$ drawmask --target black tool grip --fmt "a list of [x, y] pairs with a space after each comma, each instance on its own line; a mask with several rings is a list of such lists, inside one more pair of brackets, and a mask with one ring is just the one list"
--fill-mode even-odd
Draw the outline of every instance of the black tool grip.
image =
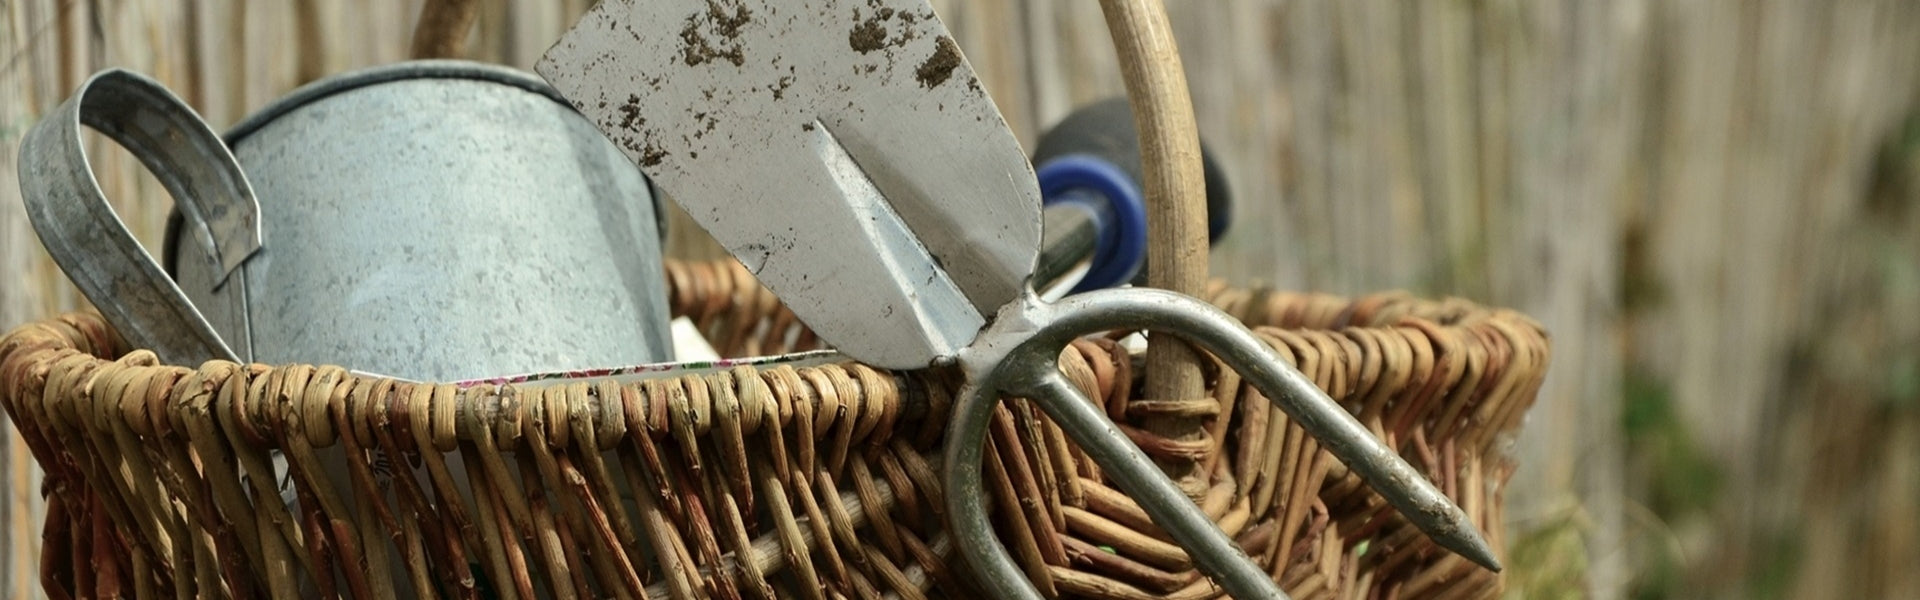
[[[1033, 158], [1033, 165], [1043, 165], [1055, 158], [1075, 154], [1090, 154], [1110, 162], [1128, 174], [1138, 186], [1143, 183], [1139, 143], [1130, 104], [1124, 96], [1106, 99], [1077, 109], [1041, 136]], [[1231, 222], [1232, 199], [1225, 173], [1203, 140], [1201, 146], [1203, 173], [1206, 190], [1209, 238], [1215, 242], [1222, 238]]]

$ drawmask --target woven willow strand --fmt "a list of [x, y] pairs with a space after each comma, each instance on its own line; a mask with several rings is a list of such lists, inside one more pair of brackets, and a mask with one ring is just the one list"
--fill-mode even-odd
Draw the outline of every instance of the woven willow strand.
[[[796, 598], [971, 597], [951, 558], [935, 456], [957, 379], [951, 372], [886, 372], [855, 363], [656, 377], [631, 383], [584, 381], [554, 386], [417, 384], [357, 376], [334, 366], [160, 365], [149, 351], [127, 351], [96, 315], [71, 314], [21, 327], [0, 341], [0, 399], [47, 472], [48, 514], [41, 582], [55, 599], [131, 593], [144, 597], [480, 597], [483, 588], [498, 597]], [[1213, 364], [1209, 399], [1157, 404], [1133, 399], [1137, 360], [1110, 338], [1088, 338], [1062, 352], [1062, 370], [1148, 451], [1196, 458], [1212, 477], [1201, 507], [1298, 598], [1488, 598], [1500, 593], [1501, 579], [1435, 547], [1245, 382]], [[1500, 489], [1514, 466], [1495, 452], [1537, 393], [1549, 354], [1544, 332], [1525, 316], [1454, 300], [1432, 302], [1391, 294], [1349, 299], [1213, 286], [1210, 294], [1460, 503], [1501, 549]], [[1013, 398], [997, 412], [991, 429], [987, 479], [1003, 539], [1042, 588], [1058, 595], [1099, 598], [1211, 598], [1220, 594], [1136, 504], [1119, 492], [1037, 407]], [[675, 315], [689, 316], [724, 354], [744, 357], [816, 347], [820, 344], [736, 262], [668, 263]], [[1132, 427], [1137, 418], [1173, 411], [1212, 419], [1200, 443], [1173, 443]], [[283, 488], [275, 479], [276, 451], [291, 483]]]

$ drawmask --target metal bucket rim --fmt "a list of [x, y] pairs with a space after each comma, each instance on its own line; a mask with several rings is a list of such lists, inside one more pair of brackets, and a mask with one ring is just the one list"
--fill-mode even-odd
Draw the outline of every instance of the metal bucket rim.
[[501, 65], [454, 59], [425, 59], [386, 64], [349, 71], [320, 79], [301, 86], [251, 114], [229, 129], [223, 137], [226, 144], [231, 147], [268, 124], [298, 109], [328, 97], [363, 88], [394, 82], [428, 79], [461, 79], [502, 84], [544, 96], [570, 111], [579, 112], [572, 104], [542, 80], [529, 73]]
[[[418, 59], [354, 69], [319, 79], [298, 87], [247, 116], [222, 134], [222, 141], [230, 148], [236, 147], [241, 141], [275, 121], [299, 109], [329, 97], [364, 88], [402, 81], [443, 79], [488, 82], [514, 87], [545, 97], [576, 115], [581, 114], [572, 103], [536, 75], [504, 65], [457, 59]], [[161, 267], [171, 277], [178, 277], [175, 242], [184, 224], [183, 216], [177, 208], [170, 210], [163, 228]], [[660, 224], [659, 236], [664, 245], [667, 232], [660, 192], [648, 178], [647, 184]]]

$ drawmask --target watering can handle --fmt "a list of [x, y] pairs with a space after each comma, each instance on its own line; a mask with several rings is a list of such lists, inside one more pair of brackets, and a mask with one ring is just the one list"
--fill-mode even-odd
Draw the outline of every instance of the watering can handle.
[[78, 288], [133, 347], [151, 349], [165, 363], [196, 366], [210, 359], [240, 360], [176, 284], [135, 239], [109, 203], [92, 173], [81, 135], [83, 124], [113, 139], [140, 160], [166, 188], [186, 218], [187, 230], [214, 265], [215, 295], [235, 297], [245, 291], [230, 276], [261, 246], [258, 207], [246, 178], [225, 144], [189, 107], [157, 82], [132, 72], [112, 68], [94, 75], [28, 133], [23, 142], [18, 172], [27, 214], [47, 251]]

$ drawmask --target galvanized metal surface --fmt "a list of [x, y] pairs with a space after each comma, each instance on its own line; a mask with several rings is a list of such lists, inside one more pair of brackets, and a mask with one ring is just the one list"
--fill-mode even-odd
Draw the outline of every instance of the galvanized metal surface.
[[924, 0], [827, 0], [803, 3], [748, 0], [609, 1], [600, 3], [548, 52], [536, 69], [596, 123], [676, 201], [826, 340], [841, 350], [879, 367], [921, 368], [966, 346], [997, 307], [1016, 300], [1033, 270], [1040, 237], [1040, 198], [1030, 164], [943, 25]]
[[1090, 291], [1049, 304], [1030, 294], [1003, 309], [987, 332], [960, 356], [969, 378], [947, 433], [944, 476], [953, 526], [960, 549], [992, 597], [1038, 600], [1042, 597], [994, 535], [986, 509], [982, 470], [985, 437], [993, 408], [1003, 396], [1031, 397], [1194, 559], [1195, 565], [1235, 598], [1286, 598], [1269, 575], [1256, 565], [1115, 427], [1100, 408], [1064, 380], [1055, 361], [1065, 346], [1078, 336], [1116, 329], [1141, 328], [1182, 337], [1213, 353], [1284, 411], [1418, 527], [1443, 546], [1483, 566], [1499, 570], [1499, 562], [1468, 516], [1420, 473], [1231, 316], [1199, 300], [1164, 290], [1138, 289]]
[[[236, 127], [228, 142], [260, 202], [261, 247], [224, 287], [225, 260], [216, 261], [188, 238], [203, 239], [200, 214], [184, 214], [184, 235], [170, 236], [173, 272], [184, 294], [241, 359], [267, 363], [335, 364], [373, 373], [422, 380], [459, 380], [518, 373], [653, 363], [671, 358], [657, 221], [647, 181], [609, 142], [535, 77], [509, 69], [454, 61], [423, 61], [344, 74], [303, 88]], [[127, 306], [116, 327], [188, 327], [185, 313], [160, 314], [124, 301], [142, 286], [163, 289], [149, 260], [72, 253], [60, 262], [68, 273], [142, 272], [140, 283], [87, 291], [97, 305]], [[35, 223], [45, 237], [59, 237], [78, 222]], [[223, 168], [204, 153], [175, 161], [205, 161], [200, 169]]]

